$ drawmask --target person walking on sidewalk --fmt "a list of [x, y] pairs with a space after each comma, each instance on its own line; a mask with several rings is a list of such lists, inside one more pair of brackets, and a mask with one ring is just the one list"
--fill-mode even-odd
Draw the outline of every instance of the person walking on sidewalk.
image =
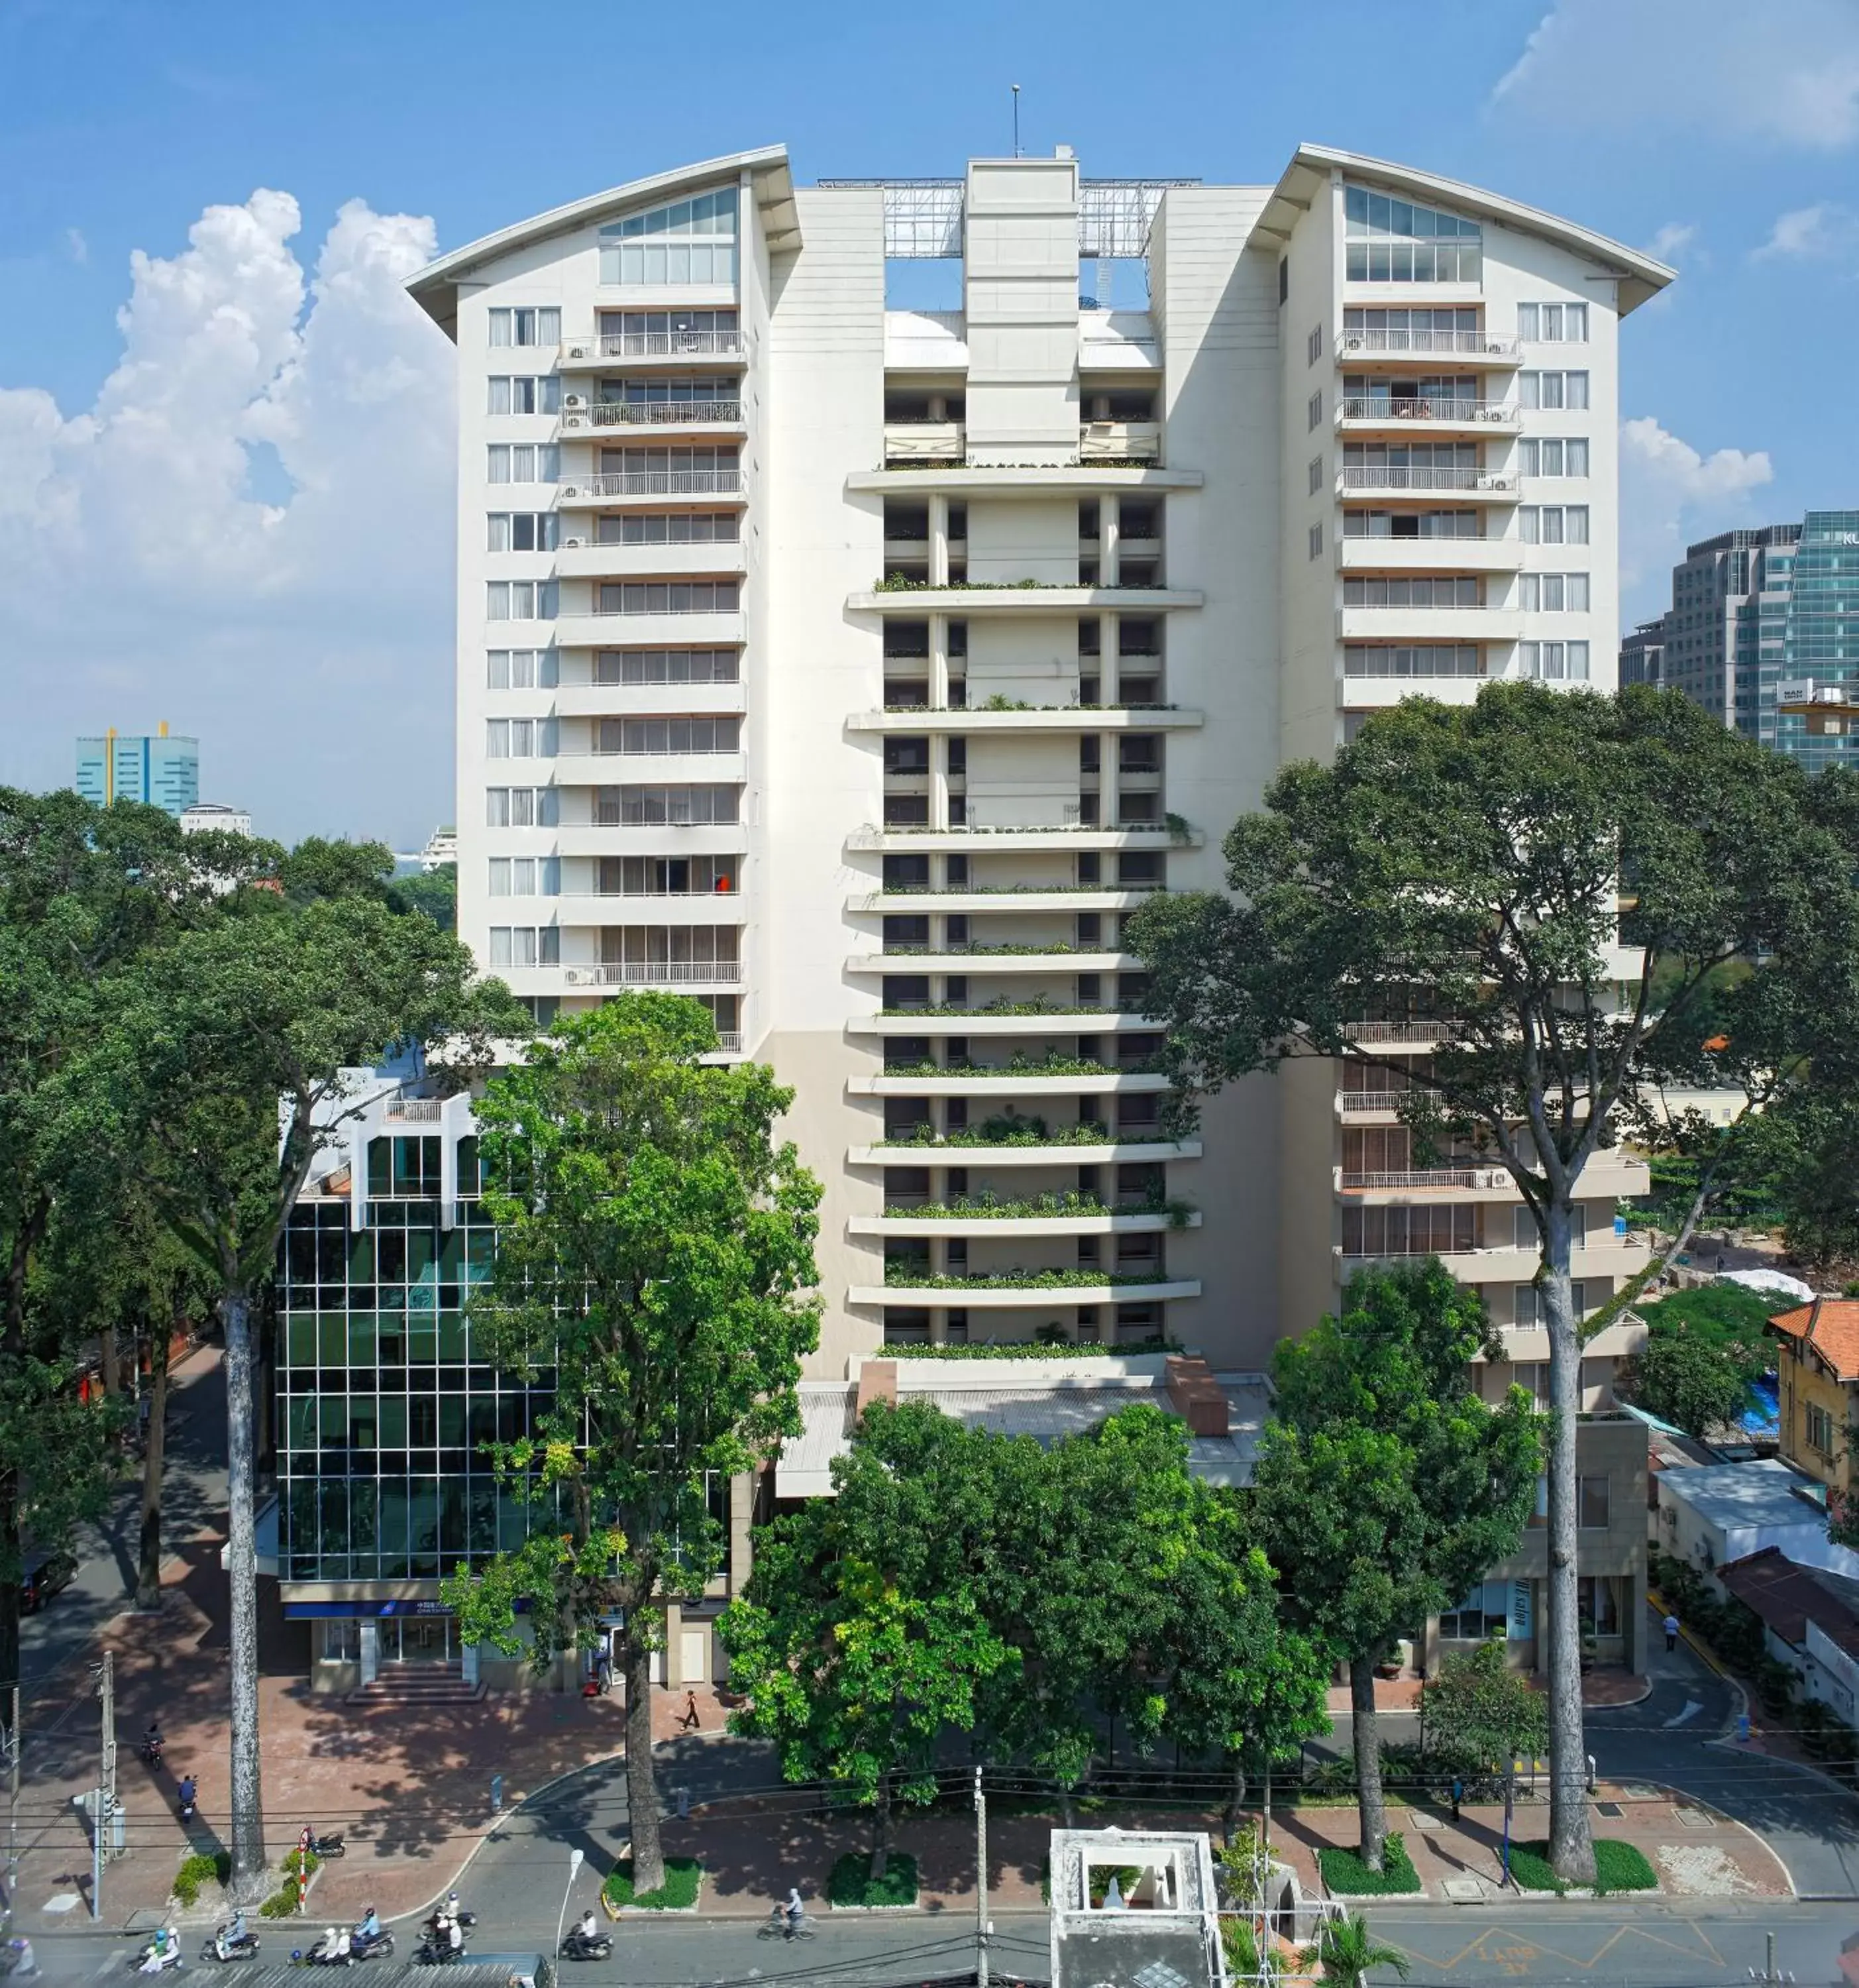
[[1678, 1619], [1674, 1613], [1668, 1611], [1664, 1618], [1663, 1625], [1666, 1649], [1668, 1653], [1675, 1652], [1680, 1628]]
[[686, 1705], [678, 1722], [681, 1729], [686, 1732], [694, 1731], [700, 1729], [700, 1718], [694, 1691], [688, 1689]]

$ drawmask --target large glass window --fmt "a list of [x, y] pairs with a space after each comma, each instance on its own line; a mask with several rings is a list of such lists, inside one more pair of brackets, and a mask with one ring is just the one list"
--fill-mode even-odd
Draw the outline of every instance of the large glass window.
[[1346, 277], [1353, 282], [1479, 282], [1481, 273], [1482, 232], [1479, 224], [1357, 185], [1344, 188], [1347, 243]]
[[1481, 1640], [1488, 1637], [1498, 1638], [1508, 1635], [1512, 1584], [1504, 1580], [1488, 1580], [1475, 1587], [1456, 1608], [1441, 1613], [1438, 1633], [1445, 1640]]
[[1345, 645], [1345, 676], [1350, 678], [1477, 677], [1483, 674], [1482, 652], [1476, 644], [1458, 644]]
[[603, 651], [596, 658], [596, 681], [606, 685], [733, 684], [739, 681], [739, 655], [735, 650], [671, 650]]
[[627, 218], [601, 229], [600, 282], [624, 285], [730, 284], [735, 281], [735, 248], [738, 227], [738, 191], [732, 186]]
[[493, 308], [488, 312], [490, 345], [494, 348], [515, 347], [553, 347], [560, 343], [560, 313], [558, 307]]
[[634, 826], [735, 823], [739, 819], [739, 789], [733, 786], [627, 786], [600, 790], [597, 803], [597, 822], [604, 825]]

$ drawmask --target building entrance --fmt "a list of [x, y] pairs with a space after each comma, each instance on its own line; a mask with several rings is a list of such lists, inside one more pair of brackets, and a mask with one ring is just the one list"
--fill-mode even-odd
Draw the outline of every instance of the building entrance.
[[460, 1656], [453, 1618], [448, 1615], [383, 1618], [379, 1624], [380, 1662], [411, 1664], [450, 1662]]

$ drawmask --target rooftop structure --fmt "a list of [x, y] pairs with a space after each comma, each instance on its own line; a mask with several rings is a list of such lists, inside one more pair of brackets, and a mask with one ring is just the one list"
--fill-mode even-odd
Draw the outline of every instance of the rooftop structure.
[[1218, 1929], [1218, 1896], [1208, 1839], [1205, 1833], [1112, 1829], [1098, 1831], [1055, 1830], [1049, 1838], [1051, 1983], [1060, 1988], [1223, 1988], [1227, 1979]]

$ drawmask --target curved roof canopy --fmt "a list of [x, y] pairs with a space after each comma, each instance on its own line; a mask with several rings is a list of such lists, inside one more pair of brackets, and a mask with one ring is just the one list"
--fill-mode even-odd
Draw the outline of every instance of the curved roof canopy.
[[1619, 282], [1619, 312], [1623, 316], [1673, 281], [1676, 272], [1651, 257], [1553, 215], [1472, 186], [1402, 165], [1327, 147], [1301, 144], [1269, 197], [1255, 226], [1255, 234], [1269, 241], [1284, 242], [1337, 170], [1352, 178], [1543, 238], [1598, 265]]
[[406, 287], [415, 299], [448, 334], [455, 329], [458, 288], [482, 268], [518, 248], [585, 227], [649, 202], [676, 198], [680, 192], [749, 174], [770, 248], [797, 246], [799, 226], [786, 147], [774, 145], [721, 157], [654, 174], [574, 201], [491, 234], [432, 262], [409, 279]]

